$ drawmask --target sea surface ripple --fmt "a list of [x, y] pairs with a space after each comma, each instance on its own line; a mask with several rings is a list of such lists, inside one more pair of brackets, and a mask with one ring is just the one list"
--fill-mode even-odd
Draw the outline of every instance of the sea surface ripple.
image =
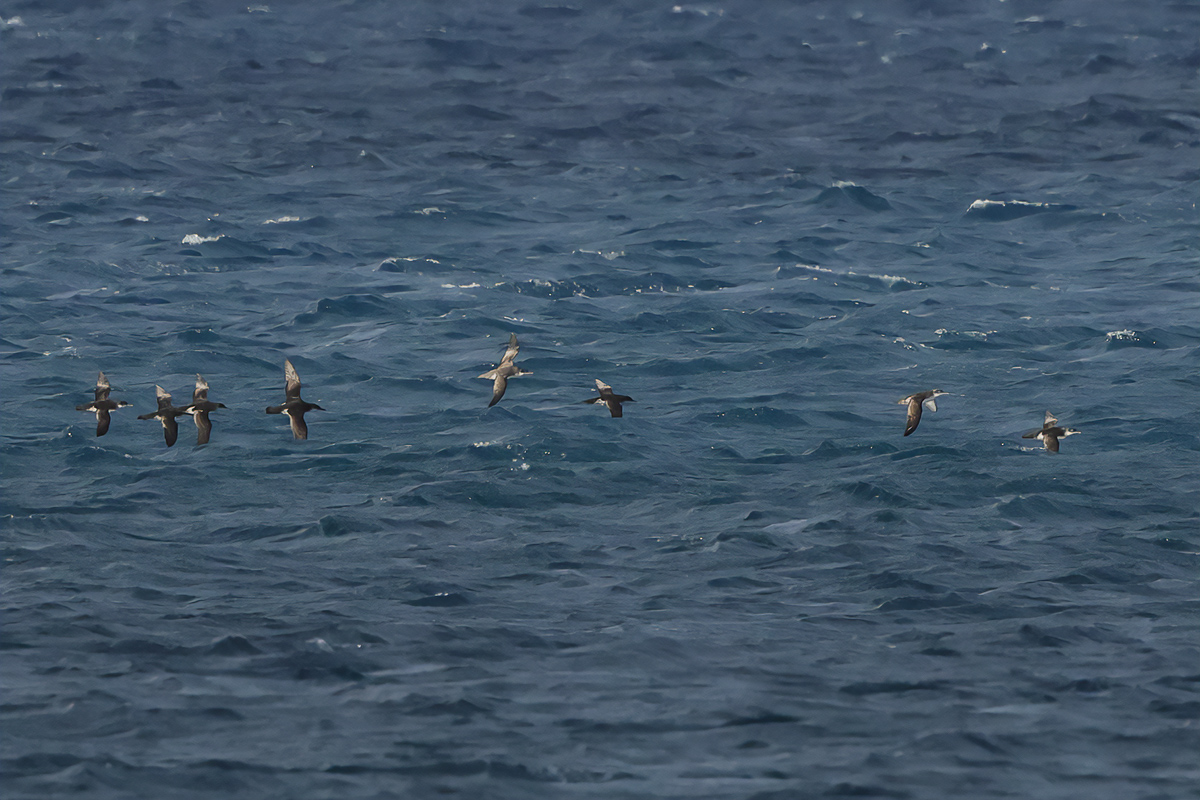
[[[0, 469], [3, 473], [3, 792], [6, 797], [470, 798], [1198, 798], [1200, 471], [1200, 5], [1112, 1], [700, 2], [217, 4], [17, 0], [0, 11], [3, 82]], [[197, 372], [211, 383], [213, 441], [196, 447], [188, 416], [170, 450], [150, 413], [157, 383], [186, 404]], [[262, 410], [283, 400], [285, 357], [303, 378], [310, 440]], [[127, 402], [103, 439], [83, 412], [99, 370]], [[513, 332], [526, 374], [489, 410], [489, 371]], [[1049, 411], [1080, 431], [1055, 456], [1022, 436]], [[949, 392], [908, 438], [899, 397], [936, 386]], [[635, 399], [619, 420], [588, 404], [598, 378]]]

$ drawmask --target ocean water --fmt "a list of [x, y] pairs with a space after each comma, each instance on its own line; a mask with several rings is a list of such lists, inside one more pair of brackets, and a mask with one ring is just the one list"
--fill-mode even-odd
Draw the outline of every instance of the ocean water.
[[[1188, 2], [591, 2], [92, 3], [21, 1], [1, 7], [3, 238], [0, 351], [3, 577], [3, 797], [344, 798], [1200, 798], [1200, 47], [1200, 4]], [[213, 441], [197, 447], [188, 417], [170, 450], [152, 420], [156, 383], [185, 403], [198, 372], [211, 384]], [[310, 440], [298, 442], [265, 406], [282, 402], [285, 357], [305, 381]], [[101, 369], [126, 402], [101, 439], [85, 404]], [[491, 410], [487, 380], [514, 332], [524, 375]], [[1078, 430], [1055, 456], [1022, 436], [1049, 411]], [[908, 438], [899, 397], [936, 386], [949, 393]], [[619, 420], [593, 404], [595, 378], [634, 398]]]

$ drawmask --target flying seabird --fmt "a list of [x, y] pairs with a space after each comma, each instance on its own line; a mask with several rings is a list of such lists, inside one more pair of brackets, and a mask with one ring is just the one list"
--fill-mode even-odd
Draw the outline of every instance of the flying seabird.
[[478, 378], [493, 380], [493, 395], [488, 407], [492, 407], [500, 401], [506, 390], [508, 378], [531, 374], [533, 372], [517, 367], [513, 362], [519, 350], [519, 345], [515, 333], [511, 333], [506, 351], [499, 365], [494, 369], [478, 376]]
[[592, 404], [603, 402], [608, 408], [612, 417], [623, 417], [622, 402], [634, 402], [633, 398], [626, 396], [614, 394], [611, 386], [598, 379], [594, 379], [597, 389], [600, 393], [598, 397], [593, 398], [582, 401], [583, 403]]
[[265, 408], [267, 414], [286, 414], [289, 418], [291, 429], [295, 439], [306, 440], [308, 435], [307, 428], [304, 418], [305, 413], [312, 410], [326, 410], [318, 405], [304, 401], [300, 396], [301, 384], [296, 371], [290, 360], [285, 359], [286, 398], [284, 404]]
[[112, 388], [104, 373], [100, 371], [95, 388], [95, 397], [93, 401], [75, 408], [79, 411], [94, 412], [97, 420], [96, 437], [104, 436], [107, 432], [111, 421], [110, 412], [118, 408], [129, 406], [128, 401], [114, 401], [108, 398]]
[[948, 394], [948, 393], [940, 389], [934, 389], [913, 394], [900, 399], [897, 404], [907, 405], [907, 418], [904, 436], [908, 436], [914, 432], [920, 423], [923, 406], [933, 413], [937, 411], [936, 398]]
[[1046, 450], [1055, 453], [1059, 452], [1059, 439], [1074, 434], [1082, 432], [1072, 428], [1065, 428], [1057, 425], [1058, 421], [1051, 412], [1046, 411], [1043, 428], [1023, 434], [1022, 438], [1035, 439], [1042, 441]]
[[185, 412], [192, 415], [198, 430], [197, 445], [202, 445], [209, 442], [211, 430], [210, 412], [220, 408], [226, 408], [225, 404], [208, 401], [209, 385], [201, 375], [197, 374], [192, 404], [184, 408]]
[[137, 416], [139, 420], [159, 419], [164, 430], [164, 436], [167, 447], [173, 446], [177, 439], [178, 429], [176, 417], [189, 413], [185, 408], [172, 406], [172, 396], [160, 386], [155, 385], [158, 406], [157, 411]]

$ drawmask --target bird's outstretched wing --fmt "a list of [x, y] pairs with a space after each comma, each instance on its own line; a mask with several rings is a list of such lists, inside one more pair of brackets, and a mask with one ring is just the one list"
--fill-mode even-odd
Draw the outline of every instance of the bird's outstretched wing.
[[290, 360], [285, 359], [285, 377], [286, 383], [285, 394], [287, 399], [299, 399], [302, 384], [295, 369]]
[[501, 361], [501, 366], [513, 363], [519, 351], [519, 345], [515, 333], [510, 333], [510, 337], [506, 351]]

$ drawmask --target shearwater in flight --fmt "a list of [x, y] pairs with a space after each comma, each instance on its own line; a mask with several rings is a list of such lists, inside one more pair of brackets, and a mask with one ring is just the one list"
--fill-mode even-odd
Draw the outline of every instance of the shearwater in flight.
[[167, 447], [173, 446], [177, 439], [178, 431], [177, 417], [188, 413], [185, 408], [177, 407], [172, 404], [172, 396], [160, 386], [156, 385], [156, 397], [158, 406], [157, 411], [137, 416], [139, 420], [159, 419], [164, 430], [164, 436]]
[[516, 366], [514, 362], [519, 350], [519, 345], [515, 333], [511, 333], [506, 351], [499, 365], [494, 369], [477, 376], [478, 378], [493, 380], [493, 394], [488, 406], [490, 408], [499, 402], [504, 395], [507, 387], [508, 378], [531, 374], [533, 372]]
[[633, 398], [627, 396], [614, 394], [611, 386], [595, 378], [596, 387], [600, 396], [582, 401], [583, 403], [594, 404], [600, 402], [605, 404], [614, 418], [623, 416], [622, 403], [627, 402], [635, 402]]
[[907, 405], [907, 417], [905, 430], [903, 435], [908, 436], [914, 432], [920, 423], [923, 407], [932, 412], [937, 411], [936, 398], [948, 394], [948, 393], [940, 389], [934, 389], [913, 394], [900, 399], [897, 404]]
[[302, 385], [295, 369], [290, 360], [285, 359], [285, 401], [282, 405], [267, 407], [266, 414], [286, 414], [289, 419], [290, 425], [294, 438], [298, 440], [306, 440], [308, 436], [308, 431], [304, 416], [306, 412], [313, 410], [326, 410], [318, 405], [304, 401], [301, 397], [300, 393]]
[[100, 371], [94, 391], [94, 400], [86, 404], [77, 406], [78, 411], [94, 412], [97, 420], [96, 437], [104, 436], [108, 431], [111, 421], [110, 412], [118, 408], [132, 405], [125, 401], [114, 401], [108, 398], [112, 388], [104, 373]]
[[1081, 433], [1079, 430], [1058, 426], [1058, 421], [1051, 412], [1046, 411], [1042, 429], [1033, 431], [1023, 434], [1022, 438], [1031, 439], [1036, 439], [1042, 442], [1047, 451], [1055, 453], [1059, 452], [1059, 440], [1070, 435]]
[[224, 404], [208, 400], [209, 385], [201, 375], [197, 374], [192, 404], [184, 408], [185, 412], [192, 415], [198, 430], [197, 439], [197, 445], [202, 445], [209, 442], [212, 426], [209, 416], [209, 412], [222, 408], [227, 408]]

